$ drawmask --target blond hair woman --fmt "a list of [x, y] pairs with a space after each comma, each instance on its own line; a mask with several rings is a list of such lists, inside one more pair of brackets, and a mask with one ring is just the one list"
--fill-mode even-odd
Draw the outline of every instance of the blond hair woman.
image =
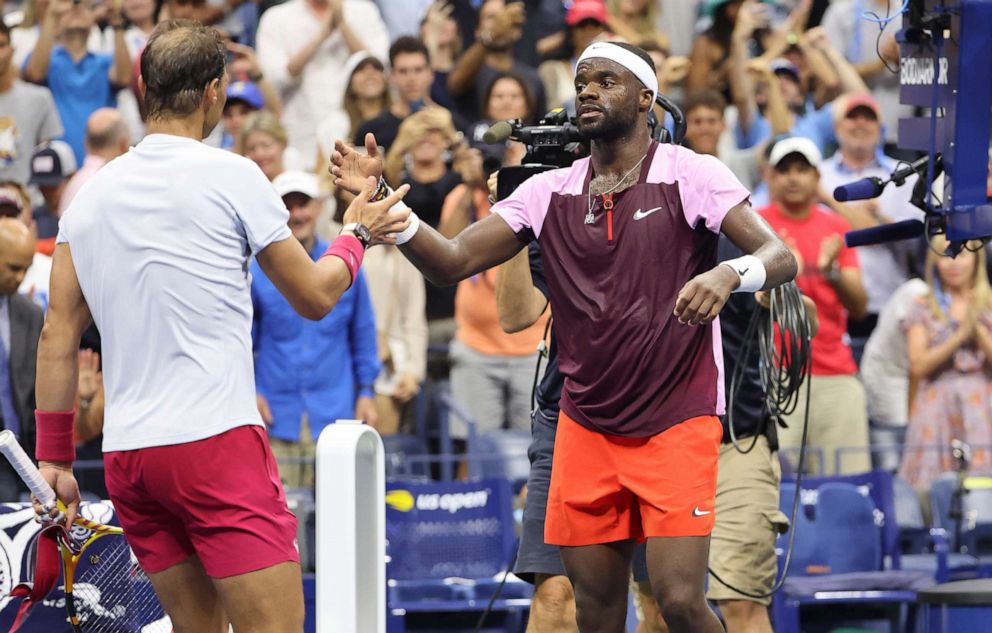
[[992, 308], [984, 247], [965, 250], [953, 258], [942, 255], [948, 241], [941, 235], [933, 239], [927, 261], [926, 276], [929, 291], [912, 305], [906, 319], [907, 340], [911, 381], [917, 384], [913, 390], [907, 439], [899, 474], [920, 491], [926, 491], [940, 473], [954, 470], [955, 464], [951, 451], [951, 442], [956, 439], [972, 445], [971, 473], [992, 473], [992, 457], [988, 448], [992, 442]]
[[235, 150], [240, 154], [250, 159], [258, 165], [266, 176], [271, 181], [285, 171], [312, 171], [311, 166], [306, 164], [298, 151], [288, 147], [288, 135], [279, 118], [270, 112], [262, 110], [254, 113], [244, 123]]

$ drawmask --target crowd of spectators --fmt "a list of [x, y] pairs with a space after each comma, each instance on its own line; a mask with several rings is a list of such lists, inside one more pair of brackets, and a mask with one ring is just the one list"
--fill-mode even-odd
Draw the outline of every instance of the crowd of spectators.
[[[580, 52], [593, 41], [617, 39], [639, 45], [653, 56], [662, 91], [684, 107], [687, 147], [721, 158], [753, 193], [752, 204], [782, 236], [800, 261], [799, 287], [818, 304], [820, 326], [813, 345], [809, 443], [824, 456], [812, 466], [820, 472], [858, 472], [882, 463], [924, 490], [939, 472], [951, 469], [950, 442], [956, 439], [973, 444], [972, 471], [992, 471], [992, 310], [984, 249], [950, 259], [913, 242], [848, 249], [841, 238], [845, 231], [920, 216], [909, 200], [913, 182], [865, 202], [840, 203], [830, 194], [836, 185], [868, 176], [887, 175], [905, 155], [895, 145], [899, 117], [913, 114], [898, 102], [897, 0], [125, 0], [8, 0], [0, 3], [0, 347], [0, 414], [5, 428], [31, 428], [30, 339], [48, 299], [48, 276], [58, 221], [88, 177], [143, 138], [139, 89], [141, 51], [155, 25], [168, 18], [195, 19], [215, 26], [227, 42], [229, 83], [222, 122], [205, 142], [249, 157], [285, 200], [293, 234], [315, 258], [337, 232], [348, 193], [335, 190], [326, 169], [337, 138], [382, 155], [390, 185], [411, 184], [406, 200], [423, 221], [449, 236], [491, 213], [487, 176], [499, 167], [521, 164], [526, 149], [514, 142], [486, 146], [481, 137], [493, 122], [510, 118], [533, 123], [552, 107], [574, 112], [573, 68]], [[336, 418], [360, 417], [386, 434], [412, 431], [415, 399], [429, 376], [450, 377], [451, 393], [473, 416], [480, 432], [528, 428], [534, 364], [545, 321], [510, 335], [498, 323], [495, 269], [444, 289], [428, 284], [394, 247], [376, 247], [369, 252], [363, 273], [328, 318], [312, 324], [297, 316], [257, 266], [251, 268], [258, 403], [278, 453], [292, 463], [312, 457], [315, 434]], [[86, 335], [79, 403], [81, 443], [100, 441], [99, 332]], [[783, 448], [797, 447], [802, 419], [791, 415], [780, 436]], [[286, 468], [287, 483], [309, 486], [313, 472]], [[870, 454], [871, 447], [906, 442], [905, 452]], [[452, 422], [452, 436], [466, 438], [465, 424]], [[836, 448], [861, 448], [836, 461]], [[865, 14], [895, 18], [870, 21]]]

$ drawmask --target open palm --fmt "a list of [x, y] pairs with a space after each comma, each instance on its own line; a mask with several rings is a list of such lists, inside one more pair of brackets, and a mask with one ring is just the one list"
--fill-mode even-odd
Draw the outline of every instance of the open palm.
[[366, 153], [362, 153], [339, 139], [335, 143], [335, 150], [332, 154], [329, 171], [334, 177], [334, 185], [355, 194], [360, 192], [368, 177], [380, 178], [383, 171], [383, 163], [378, 151], [378, 147], [373, 134], [367, 133], [365, 139], [365, 147]]

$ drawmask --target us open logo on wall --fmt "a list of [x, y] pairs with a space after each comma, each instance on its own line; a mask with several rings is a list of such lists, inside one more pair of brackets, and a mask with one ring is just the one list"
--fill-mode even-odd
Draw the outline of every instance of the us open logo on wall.
[[463, 492], [435, 493], [420, 493], [415, 496], [411, 491], [402, 489], [386, 491], [385, 502], [389, 507], [400, 512], [410, 512], [415, 508], [421, 511], [443, 511], [454, 514], [462, 510], [469, 510], [483, 508], [488, 505], [491, 492], [489, 488]]

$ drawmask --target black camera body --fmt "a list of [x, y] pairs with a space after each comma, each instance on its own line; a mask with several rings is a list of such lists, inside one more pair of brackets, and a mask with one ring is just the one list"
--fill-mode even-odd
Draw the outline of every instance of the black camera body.
[[[557, 108], [547, 113], [535, 126], [523, 126], [519, 120], [499, 122], [492, 126], [483, 138], [486, 143], [502, 143], [509, 139], [517, 140], [527, 146], [528, 151], [521, 166], [498, 169], [497, 199], [504, 199], [529, 177], [541, 172], [570, 166], [574, 161], [588, 155], [588, 145], [582, 134], [563, 108]], [[671, 115], [674, 122], [674, 138], [656, 117], [653, 110], [647, 115], [652, 137], [663, 143], [680, 143], [685, 133], [685, 117], [676, 104], [663, 95], [658, 94], [655, 102]]]

